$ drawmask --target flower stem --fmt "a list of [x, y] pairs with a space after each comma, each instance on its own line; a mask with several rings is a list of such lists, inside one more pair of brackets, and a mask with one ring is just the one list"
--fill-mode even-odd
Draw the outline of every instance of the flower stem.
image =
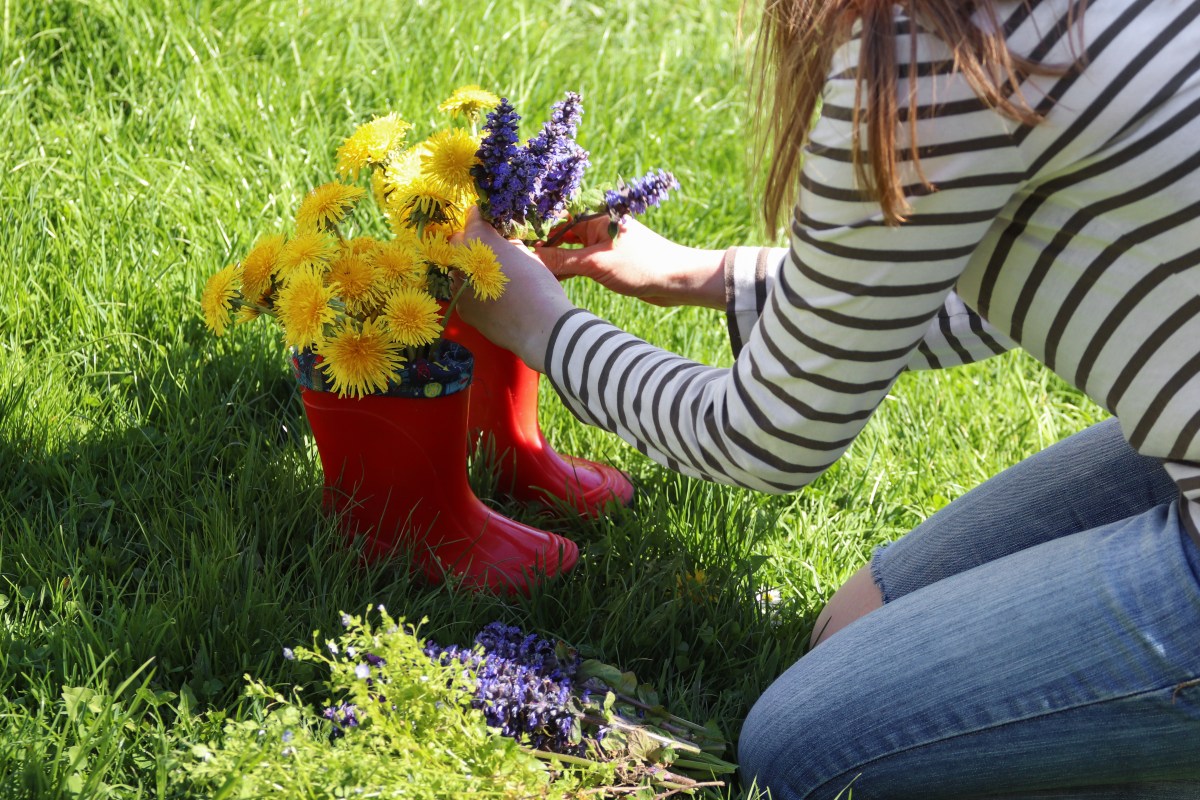
[[546, 240], [545, 246], [553, 246], [562, 240], [566, 233], [572, 229], [576, 225], [596, 219], [608, 216], [606, 212], [595, 212], [579, 216], [573, 219], [565, 225], [557, 229], [550, 238]]
[[679, 785], [666, 782], [659, 782], [658, 785], [670, 791], [654, 795], [656, 800], [664, 800], [664, 799], [680, 793], [686, 793], [690, 794], [699, 788], [710, 787], [716, 788], [725, 786], [724, 781], [713, 781], [709, 782], [695, 782], [685, 785]]
[[250, 308], [267, 315], [274, 317], [276, 313], [273, 308], [270, 308], [235, 297], [230, 299], [233, 305], [239, 308]]
[[[468, 287], [468, 281], [464, 279], [458, 290], [451, 299], [447, 305], [443, 318], [443, 331], [461, 297]], [[442, 344], [445, 340], [443, 335], [433, 344], [430, 354], [430, 360], [435, 360], [440, 354]]]
[[666, 712], [660, 707], [654, 707], [643, 703], [633, 698], [623, 695], [617, 695], [617, 701], [628, 704], [645, 711], [661, 715], [665, 719], [675, 724], [696, 732], [705, 734], [706, 738], [712, 738], [712, 731], [691, 721]]
[[690, 742], [655, 733], [643, 726], [629, 723], [617, 714], [610, 719], [585, 714], [581, 717], [584, 722], [597, 725], [606, 725], [626, 730], [638, 730], [657, 742], [692, 754], [699, 757], [704, 755], [703, 751], [696, 745]]
[[672, 767], [676, 768], [700, 770], [716, 774], [726, 774], [735, 772], [737, 768], [728, 762], [713, 763], [696, 761], [690, 759], [678, 758], [671, 763]]
[[536, 757], [545, 760], [553, 760], [580, 766], [591, 767], [600, 766], [599, 762], [597, 762], [579, 757], [531, 748], [528, 751]]

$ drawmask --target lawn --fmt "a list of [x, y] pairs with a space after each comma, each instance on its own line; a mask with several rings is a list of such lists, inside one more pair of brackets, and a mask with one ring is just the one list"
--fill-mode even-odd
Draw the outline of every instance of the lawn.
[[[683, 191], [646, 221], [673, 239], [708, 247], [763, 242], [747, 144], [746, 47], [736, 33], [739, 0], [478, 3], [465, 0], [189, 0], [3, 0], [0, 34], [0, 209], [0, 797], [191, 797], [182, 769], [196, 744], [217, 738], [224, 720], [250, 715], [257, 701], [243, 698], [245, 674], [282, 687], [301, 680], [281, 650], [338, 627], [339, 614], [383, 602], [440, 641], [465, 643], [484, 624], [498, 619], [562, 641], [653, 682], [676, 714], [716, 721], [733, 741], [754, 698], [803, 651], [820, 605], [871, 553], [989, 475], [1103, 416], [1101, 411], [1019, 352], [954, 371], [906, 375], [845, 457], [805, 492], [779, 498], [683, 478], [652, 463], [611, 435], [582, 426], [544, 385], [540, 420], [556, 450], [616, 464], [637, 482], [638, 504], [602, 520], [552, 519], [492, 497], [485, 470], [476, 470], [477, 492], [512, 516], [559, 532], [578, 542], [582, 559], [573, 573], [526, 598], [467, 593], [422, 584], [397, 565], [362, 569], [321, 510], [321, 468], [275, 328], [256, 323], [217, 340], [205, 330], [197, 301], [206, 276], [239, 256], [264, 231], [280, 230], [307, 189], [332, 178], [334, 150], [357, 124], [392, 110], [428, 129], [437, 103], [462, 83], [479, 83], [511, 98], [535, 125], [566, 89], [582, 92], [586, 110], [579, 138], [600, 181], [666, 167], [678, 175]], [[661, 346], [719, 366], [731, 360], [723, 318], [714, 311], [651, 308], [577, 281], [567, 284], [574, 301]]]

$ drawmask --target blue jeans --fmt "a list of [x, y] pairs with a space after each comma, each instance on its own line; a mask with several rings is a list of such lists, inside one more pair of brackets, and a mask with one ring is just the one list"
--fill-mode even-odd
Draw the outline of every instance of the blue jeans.
[[742, 729], [739, 751], [743, 781], [769, 789], [773, 798], [850, 798], [857, 800], [965, 800], [969, 798], [1200, 799], [1200, 549], [1186, 535], [1178, 517], [1178, 491], [1157, 462], [1132, 452], [1111, 420], [1063, 441], [979, 486], [873, 557], [871, 569], [886, 605], [834, 634], [786, 671], [755, 704]]

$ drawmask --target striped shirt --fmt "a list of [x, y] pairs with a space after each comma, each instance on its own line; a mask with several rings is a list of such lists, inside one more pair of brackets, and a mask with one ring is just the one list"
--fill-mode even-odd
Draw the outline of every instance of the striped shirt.
[[[726, 254], [727, 317], [736, 359], [730, 369], [705, 366], [656, 348], [581, 309], [560, 318], [547, 345], [546, 375], [579, 418], [616, 433], [650, 457], [681, 473], [770, 492], [792, 491], [812, 481], [845, 451], [904, 369], [945, 367], [977, 360], [1018, 344], [1117, 417], [1134, 449], [1161, 460], [1182, 490], [1180, 506], [1185, 527], [1200, 541], [1200, 96], [1200, 0], [1089, 0], [1081, 29], [1069, 26], [1067, 0], [1033, 0], [998, 5], [1011, 49], [1045, 63], [1069, 64], [1082, 47], [1086, 66], [1057, 75], [1027, 77], [1020, 89], [1045, 120], [1026, 126], [985, 107], [951, 63], [949, 49], [932, 34], [918, 32], [916, 107], [908, 102], [909, 63], [899, 65], [902, 119], [916, 113], [921, 168], [936, 190], [924, 189], [908, 162], [911, 214], [903, 226], [889, 227], [855, 181], [850, 148], [859, 41], [853, 37], [838, 50], [824, 91], [822, 112], [807, 146], [788, 248], [734, 248]], [[909, 21], [897, 16], [897, 54], [909, 56]]]

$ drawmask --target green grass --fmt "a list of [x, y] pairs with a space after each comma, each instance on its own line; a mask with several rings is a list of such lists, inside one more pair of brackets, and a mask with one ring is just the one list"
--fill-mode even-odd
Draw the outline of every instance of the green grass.
[[[600, 521], [539, 521], [577, 540], [583, 557], [575, 573], [528, 598], [463, 594], [416, 584], [398, 567], [361, 568], [320, 511], [321, 468], [274, 330], [260, 323], [217, 341], [204, 330], [196, 302], [205, 277], [239, 255], [260, 232], [280, 229], [306, 188], [331, 177], [334, 148], [357, 123], [388, 110], [429, 126], [436, 103], [461, 83], [478, 82], [507, 94], [536, 123], [565, 89], [582, 91], [587, 109], [580, 137], [599, 180], [666, 166], [678, 175], [685, 190], [648, 221], [673, 239], [709, 247], [759, 242], [745, 146], [745, 55], [734, 34], [739, 0], [678, 2], [530, 0], [517, 4], [432, 0], [385, 2], [317, 0], [0, 0], [0, 209], [0, 776], [2, 797], [166, 797], [182, 791], [171, 777], [188, 745], [214, 736], [225, 716], [243, 713], [243, 673], [285, 686], [297, 679], [279, 649], [336, 626], [338, 613], [383, 601], [394, 613], [431, 619], [424, 632], [446, 642], [464, 640], [496, 617], [563, 639], [656, 684], [677, 714], [718, 721], [732, 738], [761, 689], [800, 655], [819, 606], [878, 544], [901, 534], [983, 478], [1100, 417], [1100, 411], [1019, 353], [944, 374], [907, 374], [845, 458], [804, 493], [776, 498], [670, 475], [606, 433], [581, 426], [548, 390], [543, 392], [541, 424], [554, 447], [624, 467], [638, 483], [639, 505]], [[723, 321], [716, 312], [649, 308], [574, 281], [574, 300], [657, 344], [718, 365], [730, 360]], [[707, 596], [679, 597], [678, 576], [700, 568], [707, 575]], [[768, 587], [781, 592], [777, 614], [764, 614], [755, 595]], [[528, 521], [530, 509], [505, 508]]]

